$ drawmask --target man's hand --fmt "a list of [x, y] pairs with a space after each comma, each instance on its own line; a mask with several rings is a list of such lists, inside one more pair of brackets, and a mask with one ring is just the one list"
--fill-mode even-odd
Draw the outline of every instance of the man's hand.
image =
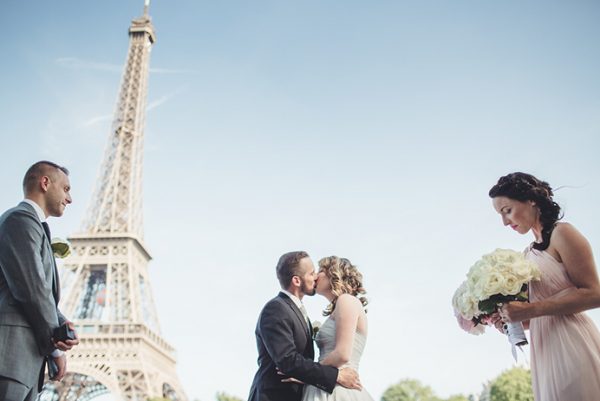
[[70, 350], [75, 346], [79, 344], [79, 339], [75, 330], [75, 325], [71, 322], [69, 321], [65, 323], [69, 326], [69, 327], [75, 334], [75, 340], [58, 341], [58, 342], [54, 341], [54, 338], [53, 340], [54, 346], [58, 349], [62, 351], [66, 351]]
[[287, 378], [280, 381], [285, 383], [285, 382], [301, 384], [305, 384], [305, 383], [295, 378], [291, 377]]
[[56, 364], [58, 369], [58, 370], [57, 374], [53, 377], [49, 377], [53, 381], [58, 381], [62, 380], [62, 379], [66, 373], [67, 363], [66, 358], [66, 354], [63, 353], [62, 355], [54, 358], [52, 358]]
[[358, 374], [354, 369], [350, 368], [343, 368], [338, 371], [337, 383], [346, 388], [353, 389], [361, 390], [362, 386], [360, 382]]
[[[305, 383], [293, 377], [287, 377], [289, 378], [282, 379], [281, 382], [287, 382], [301, 384], [305, 384]], [[277, 374], [281, 376], [285, 376], [286, 375], [277, 368]]]

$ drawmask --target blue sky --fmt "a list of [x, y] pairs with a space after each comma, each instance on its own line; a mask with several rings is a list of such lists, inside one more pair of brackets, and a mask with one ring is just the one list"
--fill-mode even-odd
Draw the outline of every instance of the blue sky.
[[[347, 257], [362, 268], [370, 301], [370, 334], [361, 369], [363, 383], [377, 400], [392, 383], [409, 376], [432, 386], [439, 395], [479, 392], [482, 384], [513, 364], [506, 340], [495, 331], [478, 338], [462, 333], [453, 320], [449, 299], [473, 261], [497, 247], [522, 249], [531, 241], [503, 227], [486, 193], [500, 175], [519, 170], [534, 173], [559, 188], [557, 199], [565, 209], [565, 220], [574, 223], [589, 239], [596, 255], [600, 255], [599, 200], [600, 68], [600, 4], [593, 2], [530, 1], [526, 2], [432, 1], [222, 1], [156, 0], [149, 6], [158, 37], [152, 53], [145, 144], [144, 189], [145, 239], [153, 259], [149, 268], [164, 337], [178, 349], [178, 371], [189, 398], [210, 401], [219, 390], [245, 398], [257, 364], [253, 330], [260, 307], [278, 291], [273, 268], [280, 254], [293, 249], [305, 249], [316, 259], [333, 253]], [[20, 181], [27, 166], [40, 159], [52, 159], [71, 168], [74, 200], [63, 219], [52, 221], [53, 232], [64, 237], [78, 231], [91, 195], [107, 141], [128, 43], [127, 30], [131, 19], [141, 14], [143, 1], [65, 2], [23, 2], [7, 0], [0, 7], [2, 95], [0, 99], [0, 130], [3, 140], [1, 209], [6, 209], [21, 200]], [[327, 302], [317, 297], [305, 301], [314, 320]], [[600, 312], [592, 311], [591, 316], [600, 324]]]

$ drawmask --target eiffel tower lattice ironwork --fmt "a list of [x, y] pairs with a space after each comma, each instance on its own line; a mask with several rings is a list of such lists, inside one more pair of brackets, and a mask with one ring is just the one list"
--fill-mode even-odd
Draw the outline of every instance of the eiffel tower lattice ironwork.
[[129, 29], [129, 49], [108, 146], [98, 182], [81, 233], [69, 237], [73, 251], [62, 266], [61, 279], [64, 294], [59, 307], [76, 324], [81, 343], [68, 353], [68, 376], [59, 383], [48, 382], [39, 399], [45, 401], [61, 401], [88, 400], [109, 392], [116, 400], [139, 401], [159, 397], [180, 401], [187, 401], [177, 375], [174, 350], [161, 336], [147, 269], [151, 258], [143, 242], [142, 211], [142, 158], [149, 61], [151, 47], [155, 40], [155, 34], [148, 11], [150, 0], [145, 0], [144, 15], [133, 20]]

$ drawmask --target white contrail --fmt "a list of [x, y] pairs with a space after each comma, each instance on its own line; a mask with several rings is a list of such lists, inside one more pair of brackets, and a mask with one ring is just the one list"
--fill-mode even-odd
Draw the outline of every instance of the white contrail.
[[170, 93], [163, 96], [156, 100], [149, 103], [147, 107], [148, 112], [160, 106], [168, 101], [177, 95], [184, 92], [185, 90], [180, 88]]
[[183, 69], [176, 69], [154, 68], [149, 68], [150, 72], [158, 74], [198, 74], [201, 72], [197, 70]]
[[89, 119], [82, 124], [82, 127], [88, 127], [104, 121], [110, 120], [113, 117], [110, 115], [104, 115], [100, 116], [96, 116]]
[[123, 67], [120, 65], [116, 65], [112, 64], [87, 61], [72, 57], [63, 57], [55, 60], [56, 64], [68, 68], [77, 70], [88, 69], [108, 71], [115, 72], [121, 72]]
[[[97, 70], [115, 72], [122, 72], [123, 68], [123, 65], [119, 65], [107, 63], [88, 61], [72, 57], [63, 57], [55, 59], [55, 63], [63, 67], [76, 70], [82, 70], [86, 69], [91, 70]], [[196, 74], [200, 72], [195, 70], [185, 69], [154, 68], [149, 68], [149, 72], [156, 74]]]
[[[147, 108], [147, 113], [154, 109], [162, 105], [177, 95], [184, 92], [184, 89], [179, 89], [168, 94], [164, 95], [157, 99], [148, 103]], [[112, 119], [114, 117], [111, 115], [98, 115], [100, 116], [95, 116], [88, 119], [80, 126], [85, 127], [89, 127], [102, 122], [107, 121]]]

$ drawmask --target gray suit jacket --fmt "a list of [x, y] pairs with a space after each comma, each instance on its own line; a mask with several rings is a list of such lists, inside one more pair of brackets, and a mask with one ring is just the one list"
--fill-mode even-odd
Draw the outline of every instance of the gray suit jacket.
[[7, 211], [0, 218], [0, 376], [8, 377], [29, 386], [37, 385], [43, 372], [45, 358], [55, 349], [51, 339], [53, 330], [66, 320], [57, 307], [59, 293], [56, 266], [50, 243], [35, 211], [31, 205], [22, 202], [17, 206]]

